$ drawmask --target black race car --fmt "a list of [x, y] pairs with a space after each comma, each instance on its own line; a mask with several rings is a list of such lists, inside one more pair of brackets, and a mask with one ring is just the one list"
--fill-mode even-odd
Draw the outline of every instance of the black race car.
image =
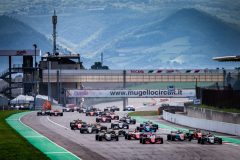
[[129, 125], [127, 123], [119, 121], [114, 121], [116, 122], [111, 123], [111, 128], [124, 129], [129, 129]]
[[66, 107], [62, 109], [64, 113], [65, 112], [74, 112], [74, 108], [72, 108]]
[[145, 144], [163, 144], [163, 139], [160, 135], [156, 134], [151, 134], [153, 133], [148, 134], [150, 133], [145, 133], [140, 139], [140, 143]]
[[127, 106], [122, 110], [125, 111], [135, 111], [135, 108], [131, 105]]
[[48, 115], [46, 116], [50, 115], [50, 110], [42, 110], [37, 112], [37, 116], [43, 116]]
[[105, 141], [110, 141], [114, 140], [118, 141], [119, 140], [119, 136], [118, 133], [117, 133], [113, 130], [106, 130], [108, 131], [104, 130], [102, 131], [97, 134], [96, 133], [95, 139], [98, 141], [107, 140]]
[[70, 126], [71, 130], [79, 130], [83, 125], [87, 125], [87, 123], [82, 121], [83, 120], [78, 119], [76, 120], [72, 120], [74, 121], [70, 122]]
[[102, 117], [97, 117], [96, 120], [96, 122], [111, 123], [111, 118], [107, 116], [100, 116]]
[[112, 107], [108, 107], [104, 108], [104, 111], [110, 111], [111, 112], [120, 111], [120, 108], [116, 106], [110, 106]]
[[119, 121], [126, 122], [124, 123], [131, 124], [136, 124], [136, 119], [131, 118], [130, 116], [124, 116], [126, 117], [122, 117]]
[[53, 110], [51, 111], [50, 112], [50, 116], [63, 116], [63, 112], [62, 112], [58, 110]]
[[80, 107], [79, 109], [79, 113], [86, 113], [87, 111], [91, 111], [97, 109], [92, 106], [87, 106], [89, 107]]
[[89, 134], [94, 133], [98, 133], [99, 131], [99, 130], [96, 125], [92, 124], [85, 124], [87, 125], [82, 125], [82, 127], [80, 129], [80, 133], [83, 133], [81, 134], [86, 133], [91, 133]]
[[119, 137], [125, 137], [125, 135], [127, 131], [126, 129], [115, 128], [111, 128], [118, 134]]

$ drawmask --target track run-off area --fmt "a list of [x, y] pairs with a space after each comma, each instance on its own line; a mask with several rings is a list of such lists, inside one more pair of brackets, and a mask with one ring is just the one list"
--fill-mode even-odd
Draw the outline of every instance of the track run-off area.
[[[172, 130], [187, 129], [187, 127], [184, 127], [173, 125], [167, 122], [165, 123], [161, 120], [145, 117], [133, 117], [137, 119], [137, 125], [130, 125], [130, 130], [134, 129], [142, 122], [150, 119], [159, 125], [159, 132], [164, 139], [164, 144], [150, 144], [146, 145], [140, 144], [138, 140], [127, 140], [123, 137], [119, 137], [119, 141], [109, 141], [111, 142], [104, 141], [100, 142], [95, 140], [95, 134], [81, 134], [78, 129], [74, 131], [70, 129], [69, 122], [75, 119], [81, 119], [89, 123], [95, 123], [96, 117], [92, 117], [86, 116], [77, 112], [64, 112], [63, 117], [37, 116], [35, 111], [28, 113], [23, 113], [11, 116], [6, 121], [31, 143], [36, 147], [39, 146], [41, 151], [46, 154], [52, 159], [56, 158], [57, 159], [77, 159], [77, 157], [86, 160], [96, 159], [101, 160], [105, 159], [110, 160], [114, 159], [119, 160], [133, 160], [158, 159], [193, 160], [191, 159], [198, 160], [202, 159], [207, 160], [238, 160], [240, 156], [240, 140], [236, 138], [226, 135], [220, 134], [223, 138], [224, 142], [223, 145], [201, 145], [194, 141], [174, 141], [176, 142], [167, 141], [166, 134]], [[109, 103], [101, 104], [94, 106], [102, 109], [108, 106], [115, 105], [121, 106], [121, 102], [113, 102]], [[121, 117], [125, 115], [127, 112], [120, 111], [115, 113]], [[135, 110], [143, 110], [148, 109], [145, 107], [140, 107]], [[110, 128], [110, 123], [104, 123]], [[24, 130], [21, 130], [23, 126]]]
[[50, 159], [55, 160], [80, 160], [80, 158], [68, 151], [62, 147], [55, 143], [49, 139], [23, 123], [22, 124], [21, 118], [26, 115], [31, 114], [30, 112], [22, 112], [24, 113], [19, 113], [12, 115], [6, 119], [6, 122], [13, 128], [30, 143], [35, 147], [48, 156]]

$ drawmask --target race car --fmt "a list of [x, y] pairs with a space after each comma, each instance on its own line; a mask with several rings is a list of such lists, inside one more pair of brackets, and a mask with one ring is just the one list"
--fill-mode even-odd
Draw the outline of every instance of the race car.
[[132, 131], [129, 131], [125, 133], [125, 139], [130, 140], [134, 139], [135, 140], [139, 140], [143, 135], [143, 133], [136, 130]]
[[136, 129], [141, 132], [156, 132], [158, 129], [158, 125], [156, 124], [154, 124], [150, 121], [146, 121], [148, 122], [145, 122], [141, 124], [140, 123], [140, 128], [139, 125]]
[[50, 115], [50, 110], [42, 110], [37, 112], [37, 116], [39, 116], [42, 115], [40, 116]]
[[124, 123], [131, 124], [136, 124], [136, 119], [131, 118], [130, 116], [124, 116], [126, 117], [122, 117], [119, 121], [126, 122]]
[[75, 129], [79, 130], [83, 125], [87, 125], [87, 123], [82, 121], [83, 120], [78, 119], [76, 120], [72, 120], [74, 121], [70, 122], [70, 126], [71, 130], [77, 130]]
[[116, 122], [111, 123], [111, 128], [124, 129], [129, 129], [129, 125], [127, 123], [119, 121], [114, 121]]
[[112, 107], [108, 107], [104, 108], [104, 111], [110, 111], [111, 112], [120, 111], [120, 108], [116, 106], [110, 106]]
[[117, 133], [119, 137], [125, 137], [125, 135], [127, 131], [126, 129], [114, 128], [111, 129], [113, 130]]
[[102, 131], [97, 134], [96, 135], [95, 137], [96, 141], [100, 141], [104, 140], [109, 141], [115, 140], [118, 141], [119, 139], [119, 135], [113, 130], [109, 130], [105, 131]]
[[133, 105], [128, 105], [130, 106], [126, 106], [123, 110], [124, 111], [135, 111], [135, 107], [134, 109]]
[[95, 125], [98, 129], [99, 131], [106, 130], [107, 130], [107, 126], [101, 125], [100, 123], [96, 123]]
[[84, 134], [85, 133], [90, 133], [88, 134], [94, 133], [98, 133], [99, 131], [99, 129], [95, 126], [97, 125], [92, 124], [88, 124], [86, 125], [82, 125], [82, 127], [80, 129], [80, 133]]
[[94, 110], [94, 107], [93, 106], [89, 106], [87, 107], [83, 107], [79, 108], [79, 113], [86, 113], [88, 111]]
[[102, 122], [107, 123], [111, 123], [111, 118], [108, 116], [100, 116], [102, 117], [97, 117], [96, 120], [96, 122]]
[[90, 111], [86, 111], [86, 116], [98, 116], [100, 114], [98, 112], [93, 110], [88, 110]]
[[173, 141], [177, 141], [175, 140], [184, 141], [186, 138], [186, 134], [184, 132], [177, 130], [179, 131], [171, 131], [171, 133], [169, 134], [167, 134], [167, 140], [170, 141], [168, 140]]
[[140, 143], [145, 144], [163, 144], [163, 139], [160, 135], [154, 134], [150, 133], [152, 134], [146, 133], [148, 134], [144, 134], [140, 139]]
[[198, 139], [198, 143], [201, 144], [207, 144], [205, 143], [210, 144], [222, 144], [222, 138], [215, 136], [210, 133], [209, 133], [205, 135], [204, 135], [200, 138]]
[[50, 116], [63, 116], [63, 112], [62, 112], [59, 110], [53, 110], [51, 111], [50, 112]]
[[110, 118], [112, 119], [110, 120], [119, 120], [119, 116], [117, 115], [113, 112], [109, 112], [105, 115]]
[[66, 107], [62, 109], [64, 113], [65, 112], [74, 112], [74, 108], [72, 108]]
[[197, 139], [202, 138], [203, 134], [199, 129], [194, 129], [196, 130], [190, 130], [186, 133], [186, 137], [189, 141], [194, 140], [199, 140]]

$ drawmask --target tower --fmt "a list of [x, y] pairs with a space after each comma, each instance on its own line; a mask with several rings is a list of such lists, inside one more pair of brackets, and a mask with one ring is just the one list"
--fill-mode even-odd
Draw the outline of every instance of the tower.
[[54, 15], [52, 16], [53, 30], [53, 35], [52, 33], [53, 39], [53, 55], [56, 55], [56, 49], [57, 51], [56, 44], [56, 31], [57, 19], [56, 12], [54, 9]]

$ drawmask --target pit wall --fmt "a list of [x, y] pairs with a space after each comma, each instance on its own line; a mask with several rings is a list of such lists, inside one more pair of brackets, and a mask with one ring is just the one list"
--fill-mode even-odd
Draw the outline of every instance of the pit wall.
[[197, 128], [212, 131], [219, 132], [228, 134], [240, 136], [240, 126], [239, 124], [235, 124], [223, 122], [216, 121], [203, 119], [195, 118], [182, 115], [178, 114], [168, 113], [170, 112], [163, 111], [163, 119], [168, 121], [174, 123], [182, 125], [187, 126], [194, 128]]
[[224, 122], [238, 124], [240, 124], [240, 114], [238, 113], [236, 113], [222, 112], [209, 109], [195, 107], [189, 106], [185, 106], [184, 113], [185, 111], [186, 115], [192, 117], [197, 118], [210, 120]]

